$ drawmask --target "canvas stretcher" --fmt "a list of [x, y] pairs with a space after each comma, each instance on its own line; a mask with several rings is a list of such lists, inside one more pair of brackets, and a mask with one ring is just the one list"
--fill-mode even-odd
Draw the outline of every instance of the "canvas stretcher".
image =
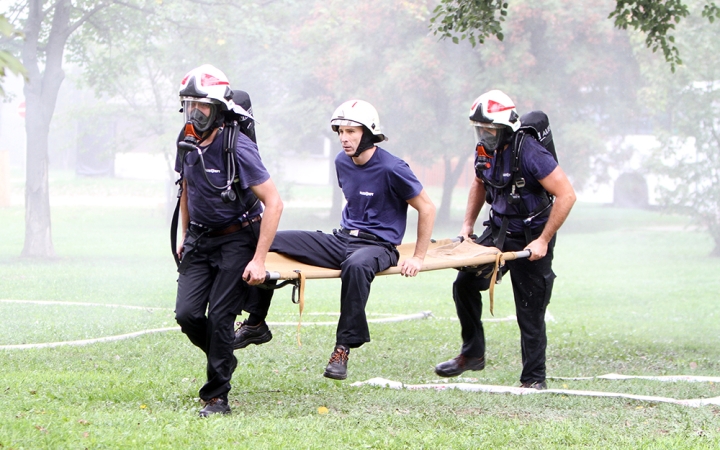
[[[504, 265], [505, 261], [528, 257], [530, 251], [508, 252], [502, 252], [494, 247], [487, 247], [476, 244], [470, 240], [448, 239], [432, 240], [420, 272], [427, 271], [480, 266], [494, 264], [490, 289], [490, 311], [492, 315], [494, 306], [493, 292], [498, 268]], [[277, 286], [281, 287], [289, 284], [293, 285], [293, 302], [299, 304], [301, 314], [304, 307], [304, 294], [305, 280], [339, 278], [341, 270], [337, 269], [331, 269], [305, 264], [278, 253], [270, 252], [267, 256], [265, 265], [267, 270], [266, 280], [286, 280]], [[405, 243], [397, 247], [400, 254], [399, 261], [412, 257], [415, 249], [415, 243]], [[379, 276], [400, 274], [400, 266], [393, 266], [386, 270], [378, 273]]]

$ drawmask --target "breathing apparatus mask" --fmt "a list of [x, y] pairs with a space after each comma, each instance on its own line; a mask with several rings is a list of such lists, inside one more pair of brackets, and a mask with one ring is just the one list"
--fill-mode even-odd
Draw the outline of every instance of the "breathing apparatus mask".
[[207, 131], [214, 127], [218, 115], [217, 110], [217, 105], [211, 102], [205, 102], [194, 100], [183, 100], [182, 104], [185, 123], [193, 126], [195, 136], [200, 136]]
[[476, 137], [476, 157], [475, 168], [478, 173], [491, 167], [491, 161], [495, 156], [498, 149], [502, 149], [507, 144], [511, 134], [506, 126], [488, 125], [483, 124], [473, 126]]

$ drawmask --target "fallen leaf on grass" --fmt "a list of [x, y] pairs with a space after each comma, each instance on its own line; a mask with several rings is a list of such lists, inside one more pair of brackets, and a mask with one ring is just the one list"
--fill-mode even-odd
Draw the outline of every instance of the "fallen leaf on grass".
[[321, 406], [322, 407], [318, 407], [317, 412], [322, 415], [330, 413], [327, 407]]
[[44, 428], [44, 427], [36, 425], [35, 428], [40, 431], [46, 433], [48, 433], [47, 429]]
[[79, 422], [78, 423], [83, 425], [87, 425], [90, 423], [87, 420], [81, 419], [77, 421]]

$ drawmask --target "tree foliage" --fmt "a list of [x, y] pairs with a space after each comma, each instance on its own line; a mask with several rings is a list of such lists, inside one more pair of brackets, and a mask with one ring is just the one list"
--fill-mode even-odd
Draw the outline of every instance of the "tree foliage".
[[[621, 29], [633, 28], [645, 34], [645, 45], [654, 52], [661, 49], [665, 59], [670, 65], [672, 71], [682, 62], [675, 40], [674, 31], [677, 23], [688, 14], [688, 7], [683, 0], [616, 0], [616, 7], [607, 17], [614, 20], [615, 26]], [[441, 0], [439, 5], [434, 10], [435, 16], [430, 20], [434, 34], [439, 34], [441, 38], [451, 38], [455, 42], [466, 38], [473, 44], [482, 43], [489, 37], [493, 36], [502, 41], [504, 37], [501, 25], [507, 15], [508, 5], [502, 1], [484, 0]], [[715, 18], [720, 17], [720, 10], [714, 1], [707, 1], [704, 6], [702, 16], [713, 22]]]
[[488, 37], [493, 36], [502, 41], [504, 37], [502, 30], [502, 23], [507, 15], [509, 4], [501, 0], [490, 0], [468, 1], [442, 0], [440, 4], [433, 10], [436, 15], [429, 20], [434, 28], [434, 34], [439, 34], [444, 38], [451, 38], [453, 42], [457, 44], [461, 40], [467, 39], [474, 48], [478, 44], [483, 44]]
[[698, 18], [690, 18], [677, 29], [678, 44], [686, 62], [673, 74], [660, 70], [661, 61], [648, 55], [640, 55], [641, 66], [646, 83], [641, 96], [646, 104], [646, 108], [665, 118], [656, 133], [661, 143], [654, 157], [650, 160], [648, 169], [653, 173], [660, 175], [664, 181], [659, 185], [660, 204], [668, 211], [689, 214], [699, 226], [706, 228], [716, 244], [711, 255], [720, 257], [720, 119], [720, 63], [715, 56], [716, 33]]
[[[12, 53], [7, 50], [0, 50], [0, 96], [4, 96], [4, 91], [2, 87], [2, 80], [9, 71], [18, 75], [25, 75], [26, 71], [22, 64]], [[4, 15], [0, 15], [0, 42], [3, 42], [12, 38], [21, 36], [21, 33], [13, 27]]]

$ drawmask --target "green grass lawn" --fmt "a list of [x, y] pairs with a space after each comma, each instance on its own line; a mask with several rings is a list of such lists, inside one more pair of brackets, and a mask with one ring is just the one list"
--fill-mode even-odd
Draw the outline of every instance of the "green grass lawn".
[[[578, 397], [554, 394], [518, 395], [429, 390], [415, 391], [351, 385], [377, 376], [413, 385], [438, 381], [433, 366], [459, 353], [460, 336], [450, 292], [454, 270], [421, 273], [417, 278], [380, 277], [375, 281], [367, 310], [370, 319], [431, 310], [430, 319], [371, 324], [372, 342], [350, 354], [348, 381], [338, 382], [321, 377], [334, 343], [334, 326], [303, 326], [301, 348], [296, 341], [297, 306], [291, 303], [289, 288], [276, 292], [269, 320], [290, 325], [274, 325], [272, 342], [235, 352], [240, 361], [230, 395], [233, 416], [198, 419], [197, 392], [204, 380], [204, 357], [179, 331], [150, 334], [122, 341], [38, 349], [0, 350], [0, 449], [59, 448], [570, 448], [720, 448], [720, 406], [693, 407], [618, 398]], [[553, 377], [592, 377], [609, 373], [629, 375], [720, 375], [720, 260], [707, 257], [713, 242], [706, 233], [686, 228], [687, 218], [579, 203], [558, 239], [554, 269], [558, 276], [549, 310], [548, 376]], [[24, 210], [19, 207], [0, 208], [0, 300], [63, 302], [51, 303], [0, 302], [0, 345], [39, 343], [88, 339], [174, 326], [175, 270], [169, 247], [165, 208], [112, 206], [113, 195], [143, 195], [161, 188], [152, 182], [62, 179], [50, 187], [67, 196], [95, 192], [108, 196], [108, 206], [59, 206], [53, 208], [53, 238], [58, 257], [49, 262], [19, 259], [24, 237]], [[521, 368], [518, 330], [515, 321], [487, 321], [487, 366], [483, 372], [469, 372], [459, 382], [516, 386]], [[596, 379], [549, 381], [550, 387], [689, 399], [720, 397], [719, 384]], [[304, 323], [333, 321], [338, 308], [339, 280], [308, 281]], [[321, 220], [322, 211], [287, 209], [283, 226], [301, 218], [304, 227], [330, 230], [335, 221]], [[509, 279], [496, 288], [495, 319], [514, 315]], [[434, 238], [453, 237], [458, 223], [437, 227]]]

